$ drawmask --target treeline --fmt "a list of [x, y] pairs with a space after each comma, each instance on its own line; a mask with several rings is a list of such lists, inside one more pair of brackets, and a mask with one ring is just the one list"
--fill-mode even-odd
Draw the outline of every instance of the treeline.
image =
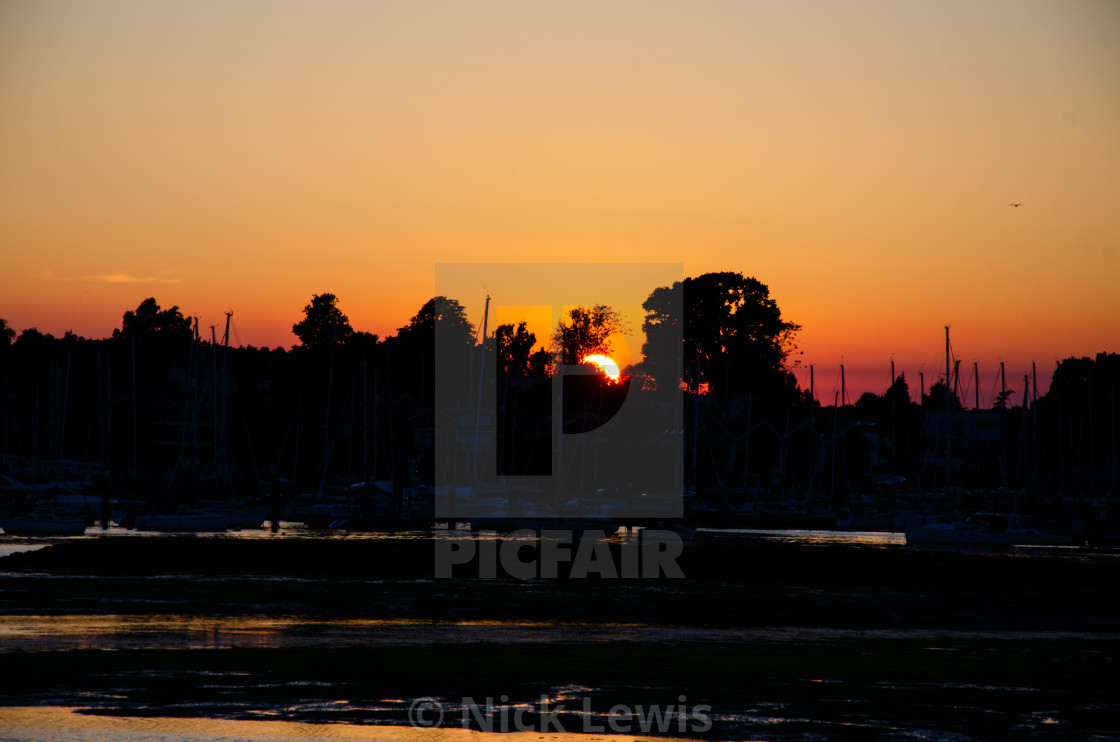
[[[458, 300], [435, 296], [393, 335], [383, 338], [353, 328], [333, 293], [313, 295], [292, 328], [299, 342], [289, 350], [228, 346], [228, 328], [204, 333], [177, 307], [163, 309], [153, 297], [123, 314], [121, 327], [108, 338], [54, 337], [29, 327], [18, 334], [0, 319], [0, 396], [2, 473], [47, 480], [60, 460], [92, 462], [115, 489], [256, 496], [277, 488], [295, 492], [318, 491], [337, 481], [431, 482], [433, 466], [436, 363], [456, 381], [455, 405], [469, 406], [481, 374], [500, 389], [509, 389], [512, 379], [548, 379], [561, 363], [577, 363], [591, 353], [610, 354], [610, 336], [624, 328], [610, 306], [577, 307], [559, 322], [551, 338], [538, 339], [520, 322], [487, 331], [485, 363], [479, 364], [479, 338]], [[734, 272], [705, 274], [652, 290], [645, 304], [643, 361], [626, 369], [625, 391], [610, 387], [614, 396], [678, 390], [684, 401], [684, 481], [703, 498], [724, 505], [746, 500], [797, 498], [838, 504], [883, 486], [925, 490], [952, 487], [1013, 491], [1040, 498], [1063, 491], [1105, 492], [1117, 482], [1117, 393], [1120, 388], [1120, 355], [1104, 354], [1060, 362], [1047, 392], [1010, 408], [1004, 394], [992, 410], [966, 410], [943, 380], [914, 402], [903, 374], [881, 395], [867, 394], [850, 406], [822, 406], [797, 384], [791, 369], [798, 326], [784, 318], [765, 284]], [[524, 401], [533, 384], [518, 383]]]
[[59, 460], [93, 462], [111, 478], [111, 487], [160, 492], [254, 495], [266, 488], [320, 489], [328, 478], [402, 480], [416, 477], [419, 432], [431, 425], [435, 320], [443, 312], [460, 316], [465, 338], [474, 336], [459, 303], [436, 297], [393, 336], [382, 340], [375, 335], [353, 330], [332, 294], [315, 295], [294, 329], [301, 342], [289, 350], [228, 346], [228, 329], [201, 334], [196, 321], [150, 298], [123, 315], [122, 326], [108, 338], [91, 340], [68, 333], [60, 339], [30, 328], [17, 335], [4, 322], [0, 329], [0, 413], [3, 417], [2, 453], [8, 471], [20, 465], [25, 479], [54, 479]]

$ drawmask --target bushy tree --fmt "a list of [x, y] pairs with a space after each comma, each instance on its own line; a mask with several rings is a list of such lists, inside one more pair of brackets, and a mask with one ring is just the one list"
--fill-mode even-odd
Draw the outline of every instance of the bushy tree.
[[399, 339], [421, 346], [434, 343], [438, 327], [439, 338], [456, 346], [461, 345], [474, 346], [474, 325], [467, 320], [465, 310], [459, 301], [442, 296], [437, 296], [427, 301], [410, 321], [408, 325], [399, 329], [397, 335]]
[[931, 386], [928, 395], [922, 400], [922, 408], [929, 412], [959, 411], [963, 408], [958, 396], [946, 385], [945, 381], [940, 379]]
[[[756, 279], [729, 272], [705, 274], [653, 290], [643, 305], [646, 315], [643, 325], [647, 338], [642, 351], [658, 384], [667, 383], [669, 370], [681, 367], [681, 382], [694, 389], [706, 383], [712, 391], [724, 394], [740, 394], [749, 389], [793, 389], [796, 385], [785, 364], [795, 349], [794, 338], [801, 327], [784, 319], [767, 286]], [[683, 349], [673, 340], [683, 336]]]
[[609, 338], [612, 334], [625, 332], [625, 328], [621, 316], [609, 306], [600, 304], [590, 308], [581, 306], [570, 309], [566, 320], [561, 319], [554, 333], [554, 350], [561, 363], [572, 365], [580, 364], [586, 356], [593, 354], [610, 355], [612, 348]]
[[494, 338], [495, 348], [499, 373], [503, 375], [518, 376], [529, 376], [531, 367], [532, 347], [536, 340], [535, 334], [528, 331], [526, 322], [520, 322], [515, 329], [514, 324], [503, 324], [498, 326], [495, 331]]
[[184, 317], [176, 305], [163, 311], [154, 297], [149, 297], [140, 303], [136, 310], [126, 311], [123, 316], [121, 329], [113, 332], [113, 338], [132, 337], [138, 339], [151, 339], [155, 338], [171, 340], [181, 339], [188, 340], [192, 333], [190, 318]]
[[13, 343], [16, 337], [16, 333], [14, 329], [9, 326], [8, 321], [0, 317], [0, 347], [9, 346]]
[[338, 298], [332, 293], [314, 294], [310, 303], [304, 307], [304, 319], [293, 325], [292, 331], [300, 340], [303, 347], [313, 351], [329, 348], [332, 342], [344, 342], [354, 333], [348, 318], [338, 307]]
[[21, 350], [25, 350], [35, 348], [44, 348], [52, 346], [58, 340], [50, 333], [43, 333], [35, 327], [29, 327], [19, 334], [14, 343], [15, 347]]

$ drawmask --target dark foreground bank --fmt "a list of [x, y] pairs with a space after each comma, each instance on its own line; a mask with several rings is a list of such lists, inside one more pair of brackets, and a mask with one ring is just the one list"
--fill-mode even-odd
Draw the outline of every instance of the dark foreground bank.
[[[469, 698], [497, 717], [523, 707], [522, 723], [546, 731], [608, 730], [613, 709], [701, 709], [711, 727], [615, 728], [632, 733], [658, 733], [704, 739], [1109, 739], [1120, 709], [1114, 694], [1115, 644], [1078, 640], [844, 640], [803, 643], [609, 643], [589, 645], [482, 644], [334, 649], [323, 648], [31, 653], [5, 656], [0, 696], [7, 705], [84, 706], [91, 713], [136, 716], [204, 716], [235, 719], [279, 719], [304, 722], [408, 725], [417, 698], [439, 703], [445, 725], [459, 727]], [[560, 707], [555, 727], [541, 727], [542, 716]], [[484, 728], [468, 709], [467, 720], [474, 729]]]
[[451, 579], [435, 579], [433, 540], [246, 539], [179, 536], [144, 538], [114, 537], [63, 542], [37, 551], [14, 554], [0, 560], [0, 614], [131, 614], [162, 613], [216, 615], [266, 614], [453, 621], [554, 621], [724, 627], [769, 626], [983, 630], [1120, 632], [1120, 618], [1109, 600], [1120, 581], [1120, 558], [1116, 554], [1077, 550], [1024, 549], [995, 552], [844, 545], [796, 545], [745, 539], [714, 539], [687, 546], [678, 560], [684, 579], [482, 579], [468, 576], [475, 565], [466, 565]]
[[[1111, 607], [1119, 560], [1110, 554], [1068, 550], [987, 552], [777, 544], [738, 539], [689, 545], [679, 560], [686, 579], [434, 580], [432, 541], [121, 537], [74, 541], [0, 559], [0, 622], [11, 634], [0, 648], [0, 705], [80, 706], [89, 713], [130, 716], [278, 719], [316, 723], [409, 725], [421, 700], [447, 726], [519, 723], [546, 732], [657, 734], [701, 739], [844, 740], [1120, 739], [1115, 682], [1120, 667], [1120, 622]], [[195, 628], [183, 650], [160, 639], [184, 626]], [[224, 640], [256, 622], [274, 626], [241, 641]], [[71, 627], [115, 626], [120, 642]], [[51, 628], [29, 639], [26, 631], [47, 622]], [[198, 626], [214, 637], [197, 642]]]

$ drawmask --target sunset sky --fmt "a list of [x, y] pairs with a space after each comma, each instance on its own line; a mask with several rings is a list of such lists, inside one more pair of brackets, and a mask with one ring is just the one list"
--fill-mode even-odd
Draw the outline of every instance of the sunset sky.
[[[988, 404], [1002, 359], [1017, 390], [1034, 360], [1045, 380], [1058, 359], [1120, 350], [1120, 3], [1073, 0], [793, 2], [670, 0], [587, 2], [315, 1], [6, 0], [0, 7], [0, 315], [15, 329], [105, 337], [147, 296], [215, 325], [234, 311], [235, 343], [286, 347], [312, 293], [334, 292], [355, 328], [386, 336], [402, 325], [435, 293], [437, 264], [598, 262], [683, 264], [684, 276], [728, 269], [767, 283], [785, 318], [801, 325], [797, 377], [807, 385], [809, 363], [815, 366], [818, 398], [830, 405], [844, 362], [851, 396], [887, 388], [891, 358], [916, 391], [921, 369], [929, 386], [943, 367], [946, 323], [967, 381], [979, 361], [982, 402]], [[487, 291], [502, 305], [520, 304], [483, 280], [456, 296], [479, 324]]]

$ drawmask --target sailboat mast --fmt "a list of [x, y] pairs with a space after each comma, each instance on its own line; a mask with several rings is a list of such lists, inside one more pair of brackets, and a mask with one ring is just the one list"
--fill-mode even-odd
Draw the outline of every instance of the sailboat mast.
[[[846, 465], [847, 461], [846, 450], [846, 421], [845, 417], [846, 397], [845, 368], [843, 364], [840, 365], [841, 381], [841, 393], [840, 424], [837, 433], [840, 437], [841, 451], [841, 478], [840, 483], [842, 491], [846, 485], [847, 481], [847, 474]], [[836, 497], [842, 496], [842, 492], [840, 496], [834, 494], [833, 508], [835, 508], [836, 504]]]
[[950, 378], [951, 356], [949, 333], [950, 328], [947, 324], [944, 328], [945, 330], [945, 345], [946, 361], [945, 380], [946, 390], [949, 390]]
[[135, 330], [129, 332], [130, 338], [131, 372], [132, 390], [131, 388], [132, 434], [132, 453], [133, 477], [135, 477], [139, 471], [138, 460], [138, 447], [137, 398], [136, 355], [135, 340]]
[[[946, 364], [944, 396], [945, 412], [945, 488], [949, 489], [952, 458], [951, 452], [952, 434], [952, 408], [950, 396], [950, 380], [951, 352], [949, 334], [950, 327], [945, 325], [945, 342]], [[951, 393], [955, 394], [955, 390]]]
[[1058, 465], [1058, 487], [1059, 491], [1064, 491], [1064, 474], [1065, 470], [1064, 459], [1064, 436], [1063, 429], [1064, 425], [1062, 392], [1061, 367], [1058, 363], [1055, 368], [1052, 387], [1056, 386], [1057, 390], [1057, 431]]
[[[980, 426], [979, 419], [973, 429], [973, 444], [976, 457], [977, 487], [979, 490], [981, 484], [982, 468], [980, 437]], [[979, 413], [980, 407], [980, 384], [978, 372], [978, 362], [974, 360], [974, 382], [975, 386], [974, 393], [974, 413]]]
[[484, 367], [486, 353], [485, 348], [488, 320], [488, 311], [491, 298], [488, 294], [485, 301], [484, 316], [480, 346], [480, 353], [478, 379], [478, 384], [474, 444], [474, 452], [472, 466], [472, 482], [477, 480], [478, 461], [479, 455], [480, 436]]
[[[1025, 458], [1025, 448], [1027, 444], [1027, 438], [1029, 434], [1028, 419], [1028, 414], [1030, 399], [1029, 375], [1024, 374], [1023, 382], [1024, 386], [1023, 393], [1021, 433], [1020, 448], [1020, 458]], [[1017, 488], [1017, 494], [1027, 486], [1029, 481], [1029, 476], [1024, 476], [1023, 480]], [[1018, 502], [1016, 506], [1018, 509]]]
[[1037, 477], [1038, 467], [1038, 441], [1039, 435], [1038, 430], [1037, 407], [1038, 392], [1037, 391], [1037, 377], [1036, 364], [1032, 360], [1032, 402], [1031, 407], [1032, 431], [1032, 470]]
[[890, 363], [890, 367], [891, 371], [890, 376], [891, 416], [891, 469], [892, 479], [896, 474], [896, 448], [897, 444], [896, 427], [896, 405], [895, 382], [895, 364], [892, 356]]
[[974, 409], [979, 410], [980, 408], [980, 387], [978, 371], [978, 362], [974, 362], [974, 370], [975, 390], [974, 394], [975, 400]]
[[361, 362], [362, 390], [362, 473], [363, 484], [368, 488], [370, 481], [368, 463], [368, 454], [369, 450], [368, 441], [368, 380], [367, 361], [364, 357]]
[[815, 390], [814, 367], [811, 363], [809, 367], [810, 373], [810, 393], [809, 416], [809, 478], [808, 485], [806, 489], [806, 501], [809, 500], [815, 475], [816, 466], [816, 462], [814, 458], [814, 440], [816, 436], [815, 423]]
[[335, 349], [337, 334], [337, 324], [332, 324], [332, 330], [329, 356], [326, 400], [324, 411], [323, 466], [322, 472], [316, 495], [319, 499], [325, 496], [325, 483], [331, 453], [330, 430], [330, 412], [333, 393], [333, 384]]
[[699, 408], [700, 364], [700, 359], [702, 352], [702, 344], [697, 344], [697, 357], [695, 367], [695, 376], [694, 381], [695, 393], [693, 397], [693, 424], [692, 473], [694, 493], [699, 494], [698, 459], [698, 444], [700, 431], [699, 422]]
[[229, 460], [229, 441], [228, 408], [229, 384], [228, 375], [230, 327], [232, 315], [232, 311], [227, 311], [223, 345], [222, 378], [221, 431], [222, 473], [224, 484], [228, 485], [228, 490], [231, 494], [233, 490], [233, 483], [230, 471]]
[[[1089, 471], [1095, 471], [1096, 463], [1096, 441], [1093, 435], [1093, 362], [1089, 361], [1089, 410]], [[66, 368], [69, 369], [69, 360], [66, 360]], [[67, 407], [63, 405], [64, 411]], [[63, 423], [65, 426], [65, 419]]]
[[222, 479], [219, 473], [221, 465], [219, 459], [219, 435], [220, 429], [219, 425], [218, 402], [219, 387], [217, 373], [217, 353], [216, 332], [215, 326], [211, 324], [212, 384], [212, 440], [214, 473], [217, 487], [221, 490]]

